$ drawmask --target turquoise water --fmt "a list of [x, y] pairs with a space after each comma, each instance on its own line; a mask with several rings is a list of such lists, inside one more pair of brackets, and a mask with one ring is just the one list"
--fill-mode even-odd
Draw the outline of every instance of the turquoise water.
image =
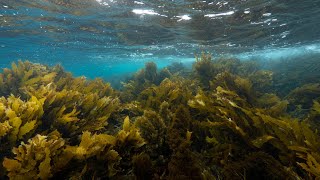
[[8, 67], [12, 61], [25, 60], [53, 65], [59, 63], [77, 76], [82, 75], [90, 78], [97, 77], [108, 78], [136, 71], [143, 66], [146, 61], [155, 61], [161, 68], [173, 62], [184, 62], [189, 63], [194, 61], [194, 54], [205, 50], [216, 56], [233, 56], [243, 59], [273, 60], [290, 58], [294, 56], [302, 56], [309, 53], [320, 53], [320, 19], [320, 0], [295, 1], [265, 0], [218, 1], [174, 0], [170, 1], [158, 0], [140, 0], [136, 1], [122, 0], [1, 0], [0, 5], [0, 67]]

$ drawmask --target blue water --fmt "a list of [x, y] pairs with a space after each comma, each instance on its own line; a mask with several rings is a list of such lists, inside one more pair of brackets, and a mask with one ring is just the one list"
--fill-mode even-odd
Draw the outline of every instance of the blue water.
[[83, 75], [90, 78], [101, 77], [108, 79], [116, 76], [133, 72], [142, 67], [146, 61], [155, 61], [160, 68], [174, 62], [190, 63], [194, 61], [194, 54], [206, 50], [216, 56], [233, 56], [242, 59], [257, 59], [265, 61], [272, 60], [286, 59], [311, 53], [320, 54], [320, 0], [306, 0], [302, 1], [292, 0], [283, 1], [279, 0], [239, 0], [225, 1], [211, 0], [205, 1], [187, 0], [40, 0], [0, 0], [0, 67], [8, 67], [12, 62], [20, 59], [52, 65], [59, 63], [76, 76]]

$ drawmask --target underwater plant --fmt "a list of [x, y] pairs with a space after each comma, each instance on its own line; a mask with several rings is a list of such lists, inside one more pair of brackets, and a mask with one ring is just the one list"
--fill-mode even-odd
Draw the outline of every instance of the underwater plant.
[[156, 64], [153, 62], [148, 62], [145, 64], [145, 68], [142, 69], [135, 73], [131, 79], [127, 82], [122, 83], [123, 85], [123, 91], [121, 92], [120, 99], [123, 101], [128, 102], [133, 101], [136, 97], [137, 99], [137, 95], [145, 89], [153, 85], [159, 85], [165, 78], [169, 78], [171, 75], [170, 71], [166, 68], [162, 69], [159, 73]]
[[284, 98], [274, 86], [273, 70], [264, 70], [254, 61], [243, 62], [239, 60], [230, 58], [212, 59], [211, 55], [202, 53], [196, 60], [190, 73], [175, 65], [158, 71], [156, 64], [150, 62], [125, 83], [123, 89], [115, 90], [101, 79], [89, 80], [83, 77], [74, 77], [59, 65], [51, 67], [26, 61], [12, 64], [12, 69], [5, 69], [0, 75], [0, 157], [2, 164], [0, 168], [0, 178], [19, 179], [141, 179], [304, 179], [316, 179], [320, 177], [319, 128], [320, 106], [318, 89], [318, 83], [306, 84], [294, 89]]
[[62, 166], [66, 164], [70, 158], [67, 154], [64, 153], [65, 141], [61, 138], [59, 133], [56, 131], [47, 136], [43, 136], [38, 134], [34, 137], [28, 140], [28, 143], [26, 144], [22, 142], [18, 147], [12, 150], [16, 157], [14, 159], [4, 158], [3, 165], [9, 173], [8, 174], [9, 179], [47, 179], [53, 176], [53, 172], [54, 173], [59, 170]]
[[313, 102], [319, 100], [320, 94], [320, 84], [318, 83], [311, 84], [307, 83], [309, 84], [304, 84], [303, 86], [295, 88], [296, 89], [291, 90], [289, 94], [285, 97], [290, 103], [290, 109], [292, 113], [293, 114], [297, 116], [305, 116], [309, 111], [313, 105]]

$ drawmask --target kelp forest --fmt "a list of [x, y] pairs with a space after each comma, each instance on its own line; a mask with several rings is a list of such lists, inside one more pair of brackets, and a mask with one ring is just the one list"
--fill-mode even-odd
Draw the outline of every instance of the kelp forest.
[[13, 62], [11, 68], [4, 68], [0, 76], [0, 179], [139, 179], [201, 179], [208, 180], [233, 179], [237, 180], [254, 179], [264, 180], [275, 179], [320, 179], [320, 75], [310, 70], [313, 76], [308, 76], [305, 70], [314, 66], [302, 61], [281, 61], [267, 67], [262, 65], [257, 61], [243, 61], [233, 58], [215, 58], [206, 52], [197, 55], [191, 69], [180, 63], [174, 63], [159, 70], [154, 62], [147, 62], [144, 68], [127, 78], [122, 84], [121, 88], [116, 89], [102, 79], [89, 80], [84, 77], [75, 77], [70, 73], [65, 71], [61, 65], [50, 66], [24, 61]]

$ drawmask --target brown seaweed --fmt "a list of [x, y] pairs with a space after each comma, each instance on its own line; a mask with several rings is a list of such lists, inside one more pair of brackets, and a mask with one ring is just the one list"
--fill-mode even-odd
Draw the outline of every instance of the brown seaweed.
[[274, 74], [272, 70], [264, 70], [254, 61], [243, 62], [237, 59], [227, 58], [213, 59], [211, 55], [204, 53], [197, 56], [191, 73], [185, 73], [184, 69], [177, 65], [159, 70], [155, 63], [150, 62], [125, 83], [123, 89], [117, 91], [101, 79], [89, 80], [83, 77], [74, 78], [59, 65], [53, 67], [27, 62], [12, 63], [12, 69], [5, 69], [0, 75], [0, 126], [0, 156], [2, 163], [0, 170], [0, 178], [21, 179], [54, 179], [58, 178], [83, 179], [124, 179], [298, 179], [315, 179], [320, 177], [319, 128], [320, 106], [318, 89], [318, 84], [304, 84], [299, 88], [293, 89], [286, 97], [280, 96], [273, 83]]

